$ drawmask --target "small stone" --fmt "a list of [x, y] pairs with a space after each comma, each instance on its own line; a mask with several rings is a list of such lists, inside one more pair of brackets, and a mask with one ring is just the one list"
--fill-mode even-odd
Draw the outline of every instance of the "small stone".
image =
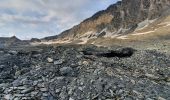
[[68, 92], [69, 95], [73, 94], [73, 89], [70, 89]]
[[34, 96], [38, 94], [38, 92], [31, 92], [31, 96]]
[[44, 92], [49, 91], [45, 88], [40, 88], [40, 91]]
[[60, 89], [56, 89], [55, 92], [58, 93], [60, 92]]
[[71, 75], [73, 71], [74, 70], [70, 67], [64, 67], [60, 69], [61, 76], [62, 75]]
[[83, 64], [87, 66], [88, 64], [89, 66], [89, 62], [87, 61], [83, 61]]
[[6, 87], [8, 85], [4, 83], [2, 83], [1, 85], [0, 83], [0, 87]]
[[69, 100], [74, 100], [74, 99], [70, 97]]
[[7, 100], [11, 100], [12, 99], [12, 95], [10, 94], [8, 94], [3, 97]]
[[79, 90], [83, 91], [83, 88], [82, 87], [78, 87]]
[[80, 58], [84, 57], [82, 56], [84, 55], [80, 55], [80, 54], [75, 57]]
[[33, 83], [33, 81], [32, 80], [24, 79], [23, 81], [22, 79], [22, 84], [25, 85], [32, 85]]
[[9, 51], [9, 54], [14, 55], [15, 55], [19, 52], [15, 51]]
[[132, 79], [130, 80], [132, 84], [135, 84], [136, 83], [135, 80]]
[[170, 77], [168, 77], [164, 80], [167, 82], [170, 82]]
[[16, 71], [15, 74], [15, 76], [17, 76], [21, 75], [21, 71]]
[[19, 100], [21, 99], [17, 97], [15, 98], [13, 99], [15, 100]]
[[21, 87], [17, 87], [17, 89], [22, 90], [26, 90], [27, 88], [22, 86]]
[[63, 63], [65, 61], [61, 60], [56, 60], [58, 61], [54, 61], [54, 65], [59, 65]]
[[31, 88], [26, 89], [20, 92], [23, 94], [25, 94], [29, 93], [35, 89], [31, 87]]
[[154, 75], [150, 74], [147, 73], [147, 74], [144, 75], [147, 76], [149, 78], [153, 79], [157, 79], [160, 78]]
[[14, 90], [12, 89], [5, 89], [6, 90], [3, 92], [8, 93]]
[[158, 97], [158, 100], [166, 100], [166, 99], [162, 97]]
[[14, 97], [23, 97], [25, 95], [23, 94], [14, 94]]
[[29, 98], [27, 97], [23, 97], [22, 100], [29, 100]]
[[43, 93], [43, 96], [46, 97], [49, 95], [47, 93]]
[[148, 98], [145, 99], [148, 100], [152, 100], [154, 99]]
[[38, 84], [38, 81], [34, 81], [33, 84], [34, 86]]
[[43, 83], [38, 83], [37, 86], [40, 87], [45, 87], [45, 84]]
[[3, 54], [4, 52], [5, 51], [0, 51], [0, 54]]
[[51, 63], [54, 61], [52, 58], [47, 58], [47, 60], [50, 64]]
[[82, 83], [81, 81], [80, 85], [84, 85], [83, 81]]
[[21, 82], [20, 80], [16, 80], [12, 83], [13, 85], [13, 86], [17, 87], [23, 84]]
[[114, 75], [113, 70], [112, 68], [108, 67], [109, 68], [105, 68], [107, 69], [105, 70], [107, 74], [107, 75], [112, 76]]

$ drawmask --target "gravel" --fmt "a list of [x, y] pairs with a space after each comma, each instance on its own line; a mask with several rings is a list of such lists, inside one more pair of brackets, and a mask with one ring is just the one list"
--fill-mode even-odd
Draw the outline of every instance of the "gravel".
[[[26, 49], [17, 50], [2, 49], [0, 55], [0, 99], [11, 100], [20, 100], [24, 99], [31, 100], [93, 100], [113, 100], [117, 99], [124, 100], [134, 100], [138, 99], [151, 100], [169, 100], [170, 90], [170, 55], [165, 53], [161, 53], [155, 50], [136, 50], [132, 48], [120, 47], [98, 47], [91, 45], [84, 46], [72, 45], [68, 46], [46, 46], [32, 47], [30, 50]], [[112, 56], [109, 54], [117, 54]]]

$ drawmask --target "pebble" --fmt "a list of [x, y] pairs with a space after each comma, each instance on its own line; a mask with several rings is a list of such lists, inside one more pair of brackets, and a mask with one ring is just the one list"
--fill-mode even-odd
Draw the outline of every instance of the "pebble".
[[62, 75], [71, 75], [73, 71], [74, 70], [70, 67], [64, 67], [60, 69], [61, 76]]
[[12, 100], [12, 98], [13, 98], [11, 94], [8, 94], [3, 97], [7, 100]]
[[69, 100], [74, 100], [74, 99], [70, 97]]
[[159, 96], [158, 99], [159, 100], [167, 100], [164, 98]]
[[20, 98], [16, 97], [15, 96], [14, 100], [20, 100]]
[[17, 87], [17, 89], [22, 90], [26, 90], [27, 88], [28, 87], [21, 86], [19, 87]]
[[15, 51], [11, 51], [13, 50], [9, 51], [10, 54], [15, 55], [19, 52]]
[[47, 58], [47, 60], [49, 63], [53, 63], [54, 60], [51, 58]]
[[40, 88], [40, 91], [44, 92], [48, 91], [47, 88]]
[[38, 94], [38, 92], [31, 92], [31, 95], [32, 97]]
[[56, 60], [58, 61], [54, 61], [54, 65], [59, 65], [63, 63], [65, 61], [61, 60]]
[[32, 87], [21, 91], [22, 94], [26, 94], [29, 93], [35, 89]]
[[43, 96], [47, 97], [49, 95], [47, 93], [43, 93]]
[[60, 92], [60, 89], [56, 89], [55, 92], [58, 93]]

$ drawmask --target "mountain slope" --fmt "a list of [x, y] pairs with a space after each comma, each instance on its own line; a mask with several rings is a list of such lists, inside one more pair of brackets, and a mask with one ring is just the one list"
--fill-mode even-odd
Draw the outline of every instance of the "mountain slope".
[[13, 36], [11, 37], [0, 37], [0, 48], [11, 47], [20, 46], [29, 45], [29, 41], [25, 40], [21, 40], [16, 37], [17, 36]]
[[141, 28], [145, 26], [150, 23], [154, 22], [154, 21], [166, 16], [168, 16], [170, 13], [170, 0], [124, 0], [117, 2], [117, 3], [110, 6], [105, 10], [101, 11], [98, 12], [91, 17], [85, 20], [78, 25], [77, 25], [72, 28], [61, 33], [60, 35], [51, 37], [44, 38], [44, 40], [50, 40], [54, 41], [59, 40], [65, 41], [82, 40], [86, 39], [87, 40], [99, 37], [113, 37], [116, 35], [123, 35], [134, 32], [136, 29]]

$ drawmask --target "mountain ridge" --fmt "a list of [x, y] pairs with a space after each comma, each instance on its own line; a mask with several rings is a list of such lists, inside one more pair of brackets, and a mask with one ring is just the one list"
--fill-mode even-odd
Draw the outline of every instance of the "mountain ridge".
[[[159, 18], [159, 17], [167, 15], [169, 15], [170, 4], [170, 0], [125, 0], [121, 0], [123, 1], [119, 1], [115, 4], [110, 5], [106, 10], [103, 10], [96, 13], [91, 17], [86, 19], [79, 24], [70, 29], [67, 30], [58, 35], [44, 38], [44, 40], [54, 40], [54, 41], [58, 40], [62, 40], [64, 41], [68, 40], [72, 41], [73, 40], [80, 39], [83, 37], [89, 37], [87, 38], [102, 36], [106, 36], [106, 33], [112, 33], [107, 36], [113, 36], [111, 35], [119, 34], [124, 35], [122, 34], [127, 34], [134, 31], [139, 25], [137, 25], [143, 21], [148, 20], [160, 19]], [[91, 33], [86, 35], [87, 32], [91, 32]], [[106, 30], [104, 33], [102, 32], [105, 30]], [[99, 35], [102, 33], [104, 35]]]

